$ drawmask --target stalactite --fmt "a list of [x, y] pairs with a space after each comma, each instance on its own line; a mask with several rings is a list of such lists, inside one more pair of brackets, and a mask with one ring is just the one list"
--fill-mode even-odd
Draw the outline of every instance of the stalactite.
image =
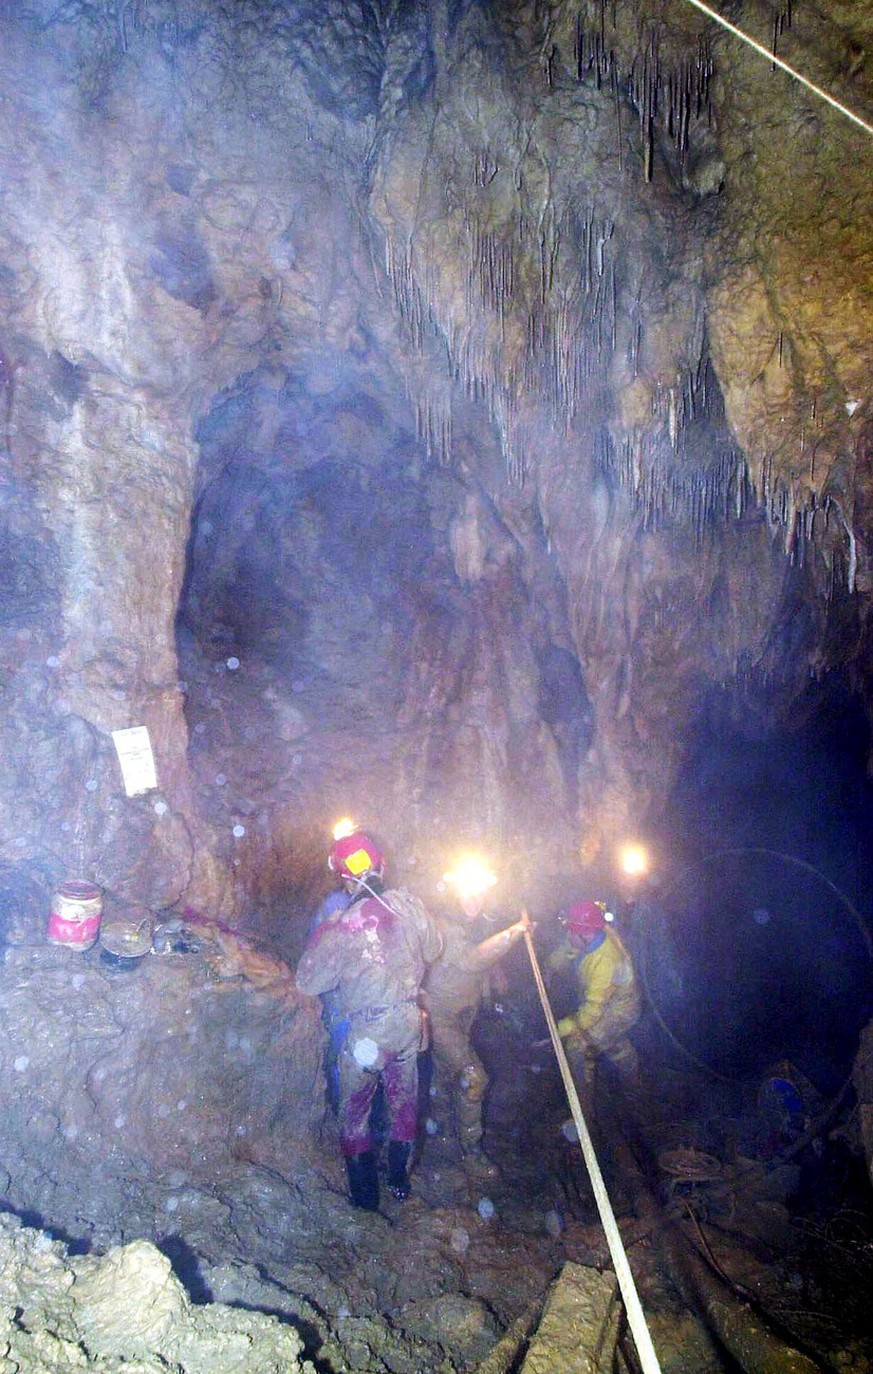
[[812, 442], [810, 461], [810, 485], [815, 485], [816, 477], [816, 461], [819, 439]]
[[772, 500], [771, 482], [772, 476], [772, 456], [768, 453], [763, 456], [761, 465], [760, 486], [760, 498], [765, 510], [770, 511]]
[[630, 98], [638, 113], [643, 143], [645, 175], [646, 182], [651, 181], [653, 172], [654, 144], [654, 134], [662, 76], [656, 31], [651, 30], [641, 60], [634, 59], [628, 79], [628, 87]]
[[705, 111], [708, 119], [711, 115], [710, 85], [714, 69], [708, 46], [700, 39], [695, 57], [682, 62], [670, 72], [667, 81], [667, 102], [666, 123], [667, 131], [676, 144], [681, 157], [687, 152], [692, 118], [699, 119]]
[[609, 478], [613, 477], [616, 473], [616, 463], [614, 443], [608, 428], [601, 426], [595, 431], [592, 448], [592, 460], [595, 472]]
[[605, 37], [605, 18], [602, 6], [600, 27], [593, 31], [586, 28], [581, 15], [577, 15], [575, 24], [574, 53], [577, 77], [581, 81], [588, 73], [593, 74], [597, 88], [600, 89], [605, 78], [611, 75], [616, 65], [613, 51], [607, 47]]
[[590, 294], [593, 282], [592, 250], [594, 223], [594, 214], [592, 208], [586, 215], [582, 228], [582, 288], [585, 295]]
[[742, 475], [738, 474], [735, 487], [734, 516], [738, 521], [742, 518], [748, 501], [747, 482], [747, 474], [744, 464]]
[[452, 422], [451, 405], [446, 398], [425, 394], [417, 396], [415, 400], [416, 430], [417, 437], [424, 443], [428, 456], [434, 458], [443, 466], [450, 466], [452, 462]]
[[[778, 40], [784, 31], [791, 26], [792, 16], [792, 9], [791, 0], [775, 13], [773, 24], [772, 51], [774, 58], [777, 54]], [[771, 70], [777, 70], [774, 63]]]
[[560, 229], [555, 220], [554, 211], [550, 204], [539, 232], [539, 248], [541, 279], [541, 304], [546, 305], [552, 290], [560, 248]]
[[686, 369], [677, 388], [679, 407], [679, 425], [683, 430], [696, 420], [705, 420], [717, 425], [723, 421], [724, 415], [719, 388], [714, 384], [714, 375], [708, 349], [704, 341], [697, 367]]
[[399, 255], [393, 240], [387, 235], [385, 246], [386, 273], [390, 281], [398, 314], [410, 337], [413, 346], [418, 350], [423, 349], [426, 333], [437, 334], [435, 321], [415, 278], [411, 243], [403, 246]]
[[612, 353], [616, 351], [617, 339], [618, 303], [615, 269], [614, 263], [610, 263], [610, 287], [609, 296], [611, 320], [610, 339], [610, 345]]
[[710, 531], [743, 517], [751, 499], [747, 465], [743, 456], [732, 448], [721, 450], [707, 466], [677, 464], [662, 442], [648, 433], [625, 438], [617, 454], [609, 442], [599, 437], [595, 445], [594, 459], [599, 469], [610, 474], [631, 496], [646, 529], [656, 529], [667, 523], [688, 529], [698, 547]]
[[467, 275], [467, 296], [468, 310], [472, 303], [470, 286], [475, 282], [478, 287], [478, 299], [484, 307], [495, 312], [503, 321], [507, 304], [513, 297], [516, 270], [512, 245], [502, 236], [474, 225], [472, 231], [471, 262]]
[[668, 429], [671, 446], [674, 452], [676, 452], [679, 421], [677, 405], [675, 397], [675, 389], [671, 387], [668, 393]]
[[[523, 478], [527, 461], [524, 439], [514, 426], [518, 395], [546, 408], [554, 421], [569, 429], [598, 371], [603, 375], [618, 342], [620, 299], [612, 220], [597, 217], [592, 206], [581, 213], [574, 207], [559, 217], [552, 203], [529, 216], [521, 203], [511, 214], [512, 234], [505, 234], [502, 224], [485, 218], [481, 201], [457, 206], [461, 242], [467, 239], [463, 297], [453, 299], [428, 255], [428, 246], [388, 235], [385, 244], [385, 266], [401, 324], [414, 352], [432, 358], [434, 344], [441, 343], [447, 353], [448, 373], [472, 401], [483, 403], [505, 436], [505, 456], [512, 479]], [[419, 432], [430, 453], [447, 462], [451, 447], [451, 419], [426, 395], [420, 400]], [[502, 346], [511, 316], [524, 325], [525, 346], [514, 368], [508, 369]], [[498, 171], [496, 159], [485, 149], [473, 156], [472, 180], [479, 192], [486, 188]], [[539, 263], [536, 279], [526, 276], [523, 268], [532, 261]], [[418, 383], [411, 377], [409, 385], [417, 391], [422, 376], [418, 369]], [[500, 338], [489, 320], [499, 320]]]
[[477, 151], [473, 156], [473, 170], [472, 177], [474, 185], [481, 188], [488, 186], [495, 178], [499, 170], [499, 163], [488, 148]]
[[642, 320], [639, 315], [639, 301], [636, 301], [633, 310], [634, 316], [632, 324], [628, 353], [628, 361], [633, 379], [637, 378], [639, 374], [642, 342]]
[[[661, 56], [658, 29], [650, 28], [641, 54], [634, 58], [628, 71], [622, 73], [620, 61], [605, 37], [605, 14], [602, 9], [597, 28], [587, 26], [582, 15], [577, 15], [574, 34], [574, 54], [577, 78], [581, 81], [592, 76], [598, 91], [608, 77], [614, 92], [617, 111], [619, 166], [622, 162], [620, 122], [621, 90], [625, 91], [627, 98], [638, 114], [644, 154], [645, 179], [650, 182], [653, 172], [656, 125], [661, 117], [682, 158], [688, 147], [692, 119], [706, 118], [711, 123], [712, 111], [710, 90], [714, 66], [708, 43], [700, 36], [695, 55], [666, 70]], [[666, 110], [661, 109], [664, 91], [666, 95]]]
[[857, 545], [854, 533], [847, 519], [840, 503], [833, 497], [827, 497], [824, 504], [826, 527], [829, 523], [832, 510], [836, 514], [843, 528], [847, 541], [846, 573], [845, 584], [850, 595], [854, 593], [857, 573]]
[[510, 481], [520, 486], [524, 485], [528, 469], [528, 458], [527, 447], [514, 409], [508, 414], [500, 405], [495, 415], [501, 437], [503, 459], [506, 466]]

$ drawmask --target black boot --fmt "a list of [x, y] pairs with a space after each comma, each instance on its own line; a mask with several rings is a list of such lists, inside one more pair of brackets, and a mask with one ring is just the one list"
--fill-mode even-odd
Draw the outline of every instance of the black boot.
[[409, 1195], [411, 1188], [408, 1173], [408, 1166], [412, 1148], [411, 1142], [391, 1140], [388, 1147], [388, 1157], [387, 1184], [390, 1192], [399, 1200], [403, 1200]]
[[352, 1205], [368, 1211], [377, 1211], [379, 1203], [379, 1184], [375, 1156], [371, 1150], [346, 1159]]

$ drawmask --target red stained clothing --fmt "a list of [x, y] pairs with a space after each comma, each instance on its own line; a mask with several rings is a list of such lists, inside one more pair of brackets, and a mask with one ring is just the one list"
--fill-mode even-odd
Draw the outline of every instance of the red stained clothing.
[[348, 1018], [349, 1030], [338, 1060], [340, 1083], [340, 1141], [347, 1158], [371, 1149], [369, 1111], [380, 1076], [391, 1118], [390, 1139], [409, 1142], [416, 1136], [417, 1056], [422, 1040], [421, 1012], [416, 1002], [427, 965], [442, 952], [442, 938], [421, 903], [405, 890], [390, 890], [377, 897], [370, 896], [327, 919], [313, 932], [297, 968], [297, 986], [311, 995], [335, 992], [338, 1017]]
[[417, 996], [427, 965], [442, 952], [442, 938], [419, 900], [402, 890], [390, 890], [378, 897], [368, 897], [327, 919], [313, 932], [298, 966], [296, 978], [299, 990], [315, 995], [337, 989], [344, 1016], [374, 1008], [393, 1006]]

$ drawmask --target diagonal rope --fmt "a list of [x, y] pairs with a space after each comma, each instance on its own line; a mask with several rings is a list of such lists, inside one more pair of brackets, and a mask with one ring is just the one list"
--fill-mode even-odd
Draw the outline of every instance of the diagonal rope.
[[816, 84], [811, 81], [756, 40], [737, 27], [701, 0], [687, 0], [687, 2], [721, 25], [731, 33], [745, 42], [770, 62], [786, 72], [869, 134], [873, 135], [873, 126]]
[[524, 937], [534, 977], [576, 1129], [612, 1260], [643, 1374], [662, 1374], [612, 1207], [583, 1114], [564, 1048], [561, 1042], [530, 933], [526, 928]]

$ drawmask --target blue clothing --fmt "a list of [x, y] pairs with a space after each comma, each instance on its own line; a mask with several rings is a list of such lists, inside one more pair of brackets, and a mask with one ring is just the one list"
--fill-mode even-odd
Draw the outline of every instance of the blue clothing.
[[310, 927], [310, 934], [328, 919], [339, 912], [344, 911], [349, 905], [352, 897], [342, 889], [329, 892], [319, 904], [313, 916]]
[[[352, 900], [351, 895], [341, 889], [328, 893], [319, 904], [314, 913], [310, 926], [310, 935], [327, 920], [348, 908]], [[336, 1010], [337, 996], [335, 990], [322, 994], [325, 1025], [331, 1035], [331, 1048], [336, 1051], [340, 1048], [345, 1037], [345, 1021], [342, 1022], [344, 1029], [338, 1045], [334, 1045], [334, 1028], [337, 1018]]]
[[[339, 1081], [338, 1058], [346, 1039], [350, 1023], [349, 1018], [341, 1015], [339, 1011], [339, 989], [321, 994], [323, 1022], [329, 1036], [329, 1043], [325, 1061], [325, 1066], [328, 1088], [328, 1098], [335, 1109], [339, 1096]], [[327, 894], [317, 906], [310, 924], [310, 938], [314, 931], [332, 917], [347, 909], [353, 899], [344, 889], [337, 889]]]

